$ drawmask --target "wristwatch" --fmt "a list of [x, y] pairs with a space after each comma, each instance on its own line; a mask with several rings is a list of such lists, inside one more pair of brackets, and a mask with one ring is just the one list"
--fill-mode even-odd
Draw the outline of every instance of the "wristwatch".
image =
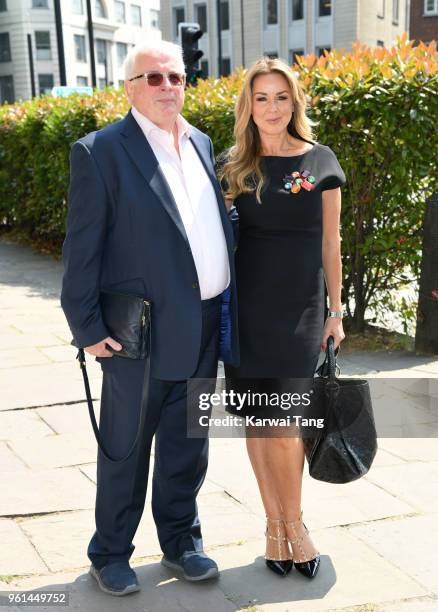
[[328, 310], [328, 317], [333, 318], [343, 318], [343, 313], [342, 311], [338, 311]]

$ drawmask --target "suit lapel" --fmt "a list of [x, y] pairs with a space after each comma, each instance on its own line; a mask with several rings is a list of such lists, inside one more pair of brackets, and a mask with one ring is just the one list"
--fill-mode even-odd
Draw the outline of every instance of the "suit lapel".
[[174, 198], [162, 171], [150, 145], [136, 121], [130, 112], [122, 122], [122, 144], [133, 162], [139, 170], [179, 230], [188, 246], [189, 243], [185, 229]]
[[[172, 219], [188, 246], [190, 246], [184, 226], [173, 195], [150, 145], [130, 111], [122, 121], [121, 140], [122, 144], [129, 156]], [[205, 150], [205, 146], [195, 131], [190, 139], [202, 163], [215, 191], [218, 207], [230, 257], [233, 256], [234, 245], [231, 225], [228, 218], [220, 187], [212, 166], [209, 154]]]

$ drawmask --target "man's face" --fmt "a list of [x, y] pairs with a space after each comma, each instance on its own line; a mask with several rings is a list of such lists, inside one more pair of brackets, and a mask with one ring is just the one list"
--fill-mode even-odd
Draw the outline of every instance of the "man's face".
[[[163, 129], [172, 129], [176, 119], [184, 104], [184, 85], [172, 85], [166, 77], [159, 86], [152, 86], [148, 84], [147, 79], [145, 77], [132, 81], [125, 81], [125, 92], [132, 106], [154, 123]], [[185, 71], [176, 58], [161, 52], [149, 52], [137, 55], [132, 76], [136, 76], [147, 72], [154, 71], [165, 73], [175, 72], [180, 74]]]

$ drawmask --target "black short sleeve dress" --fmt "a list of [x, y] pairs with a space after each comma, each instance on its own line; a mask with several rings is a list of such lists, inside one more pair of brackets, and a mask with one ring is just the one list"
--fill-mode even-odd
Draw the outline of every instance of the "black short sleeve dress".
[[[263, 379], [300, 378], [313, 378], [319, 355], [324, 321], [324, 278], [322, 264], [322, 191], [340, 186], [347, 181], [334, 152], [327, 146], [315, 142], [312, 148], [303, 154], [290, 157], [264, 156], [262, 162], [267, 182], [259, 205], [254, 193], [242, 194], [234, 201], [239, 217], [239, 239], [236, 254], [236, 267], [241, 364], [238, 368], [226, 366], [227, 387], [239, 391], [244, 379], [259, 379], [258, 391]], [[238, 412], [241, 416], [246, 413], [244, 408]]]

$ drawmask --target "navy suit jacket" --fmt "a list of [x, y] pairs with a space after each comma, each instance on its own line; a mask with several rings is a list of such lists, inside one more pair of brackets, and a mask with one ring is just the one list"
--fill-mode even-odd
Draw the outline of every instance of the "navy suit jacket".
[[[178, 380], [190, 378], [198, 364], [202, 324], [201, 298], [196, 269], [187, 236], [173, 196], [151, 147], [130, 111], [124, 119], [88, 135], [74, 143], [71, 150], [71, 177], [68, 198], [67, 232], [63, 247], [64, 273], [61, 300], [76, 346], [81, 347], [93, 345], [110, 335], [102, 319], [99, 303], [100, 289], [144, 295], [152, 304], [152, 347], [151, 376], [166, 380]], [[210, 138], [192, 126], [191, 140], [214, 187], [227, 246], [231, 276], [230, 289], [231, 338], [230, 363], [237, 365], [239, 358], [233, 233], [214, 168], [214, 154]]]

